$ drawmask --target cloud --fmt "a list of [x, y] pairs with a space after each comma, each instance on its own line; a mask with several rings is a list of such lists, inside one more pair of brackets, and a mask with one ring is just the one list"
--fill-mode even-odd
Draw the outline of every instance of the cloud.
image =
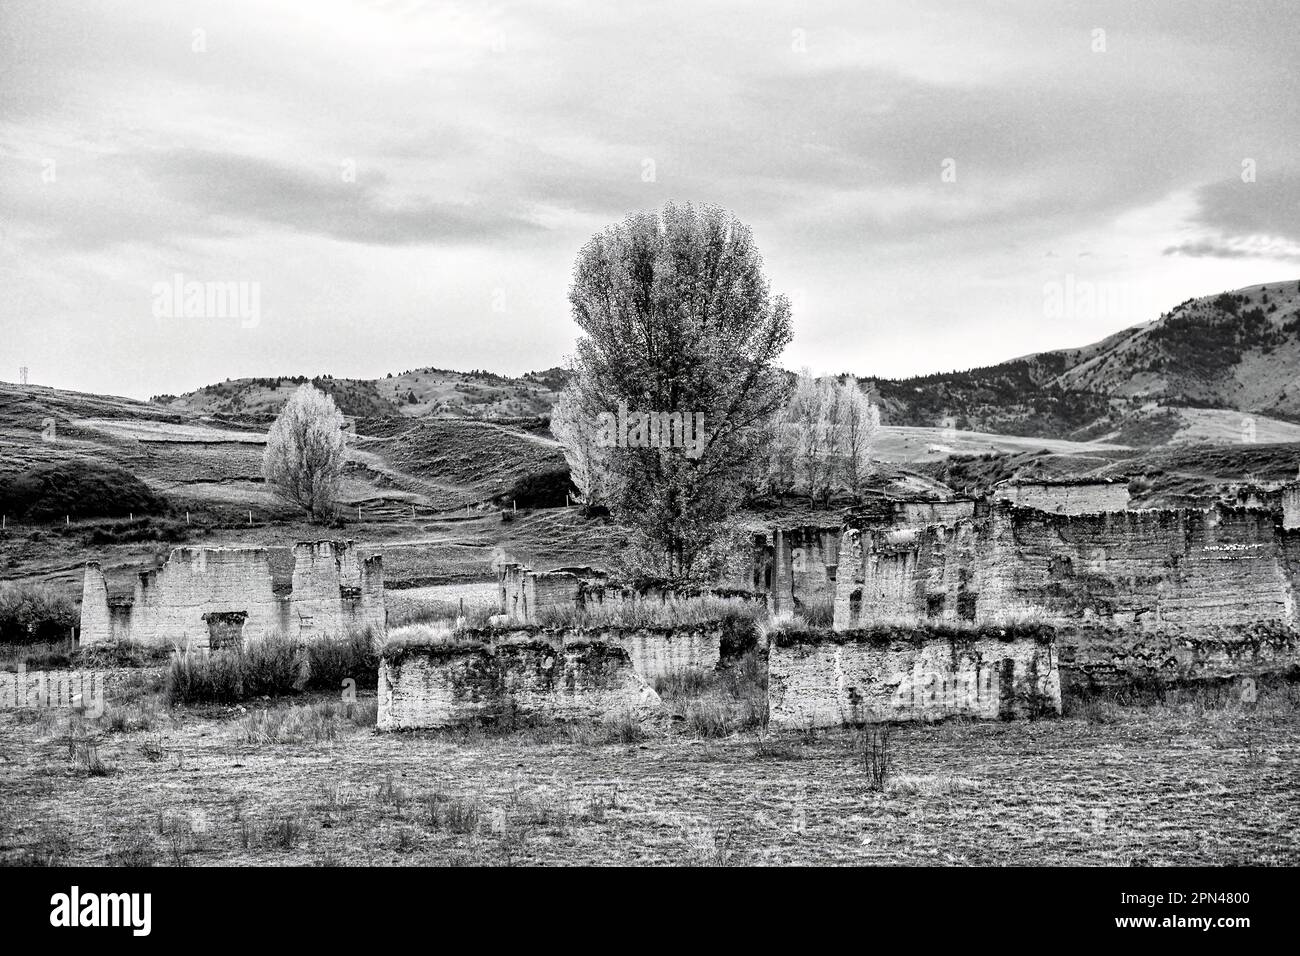
[[1240, 178], [1217, 181], [1202, 188], [1198, 195], [1199, 206], [1198, 223], [1228, 236], [1277, 236], [1300, 244], [1300, 168], [1271, 168], [1267, 161], [1256, 164], [1252, 161], [1254, 181], [1244, 181]]
[[367, 244], [390, 245], [487, 242], [543, 229], [512, 202], [476, 200], [461, 203], [392, 191], [384, 174], [353, 171], [351, 180], [343, 163], [330, 170], [297, 168], [257, 157], [200, 150], [176, 150], [147, 156], [142, 165], [164, 194], [212, 216], [264, 223], [296, 231]]

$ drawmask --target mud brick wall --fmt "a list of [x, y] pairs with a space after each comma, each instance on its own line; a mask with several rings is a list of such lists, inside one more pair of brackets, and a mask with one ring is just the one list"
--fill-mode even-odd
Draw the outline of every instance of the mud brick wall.
[[980, 599], [1011, 614], [1041, 612], [1056, 623], [1089, 620], [1189, 633], [1211, 626], [1244, 626], [1263, 623], [1294, 624], [1295, 600], [1278, 525], [1271, 513], [1219, 506], [1207, 509], [1155, 510], [1057, 517], [1015, 509], [995, 509], [990, 519], [991, 546], [976, 557], [986, 565], [979, 585], [987, 590]]
[[174, 548], [162, 568], [139, 574], [130, 604], [109, 605], [105, 578], [98, 563], [88, 563], [84, 572], [81, 614], [81, 644], [127, 640], [201, 649], [217, 646], [233, 646], [274, 635], [307, 639], [342, 637], [354, 626], [368, 627], [378, 638], [384, 635], [386, 616], [381, 559], [378, 555], [360, 563], [350, 542], [323, 542], [300, 544], [294, 549], [293, 590], [290, 595], [276, 595], [265, 548]]
[[296, 620], [290, 622], [290, 629], [304, 637], [336, 638], [344, 634], [345, 626], [342, 597], [343, 569], [345, 564], [355, 565], [355, 557], [349, 544], [337, 547], [330, 541], [298, 543], [294, 549], [294, 567], [292, 579], [292, 613]]
[[833, 601], [840, 547], [841, 530], [840, 526], [828, 527], [805, 526], [786, 529], [776, 529], [773, 534], [773, 584], [771, 594], [771, 610], [776, 614], [792, 611], [798, 606], [823, 600]]
[[[243, 640], [272, 634], [279, 628], [282, 604], [273, 592], [265, 552], [260, 549], [218, 548], [175, 548], [162, 568], [139, 574], [130, 606], [113, 608], [111, 632], [105, 633], [101, 622], [109, 616], [103, 575], [97, 564], [87, 564], [83, 583], [81, 644], [127, 639], [152, 644], [173, 644], [199, 649], [209, 647], [210, 624], [204, 615], [244, 612]], [[217, 619], [223, 629], [225, 619]]]
[[596, 631], [593, 635], [599, 641], [623, 648], [628, 654], [635, 672], [649, 682], [673, 673], [691, 670], [714, 671], [721, 662], [722, 632], [716, 627], [682, 629], [613, 629]]
[[380, 664], [377, 726], [381, 731], [451, 726], [479, 716], [513, 710], [526, 715], [541, 715], [557, 719], [596, 719], [626, 711], [644, 716], [661, 706], [657, 693], [634, 671], [628, 652], [621, 647], [599, 641], [574, 640], [562, 644], [530, 637], [497, 642], [494, 646], [481, 643], [404, 647], [384, 651]]
[[1000, 485], [996, 490], [996, 497], [1019, 507], [1031, 508], [1058, 514], [1088, 514], [1126, 510], [1130, 501], [1130, 495], [1126, 484], [1115, 482], [1078, 483], [1041, 483], [1029, 482]]
[[1294, 483], [1282, 489], [1281, 496], [1283, 528], [1287, 530], [1300, 530], [1300, 483]]
[[956, 499], [949, 501], [896, 501], [891, 523], [896, 528], [918, 528], [933, 524], [953, 524], [960, 520], [974, 516], [976, 503], [973, 499]]
[[536, 572], [517, 564], [507, 564], [499, 573], [501, 610], [511, 624], [526, 625], [537, 623], [540, 615], [551, 609], [578, 608], [581, 577], [568, 571]]
[[834, 623], [837, 630], [850, 630], [877, 623], [920, 623], [931, 620], [975, 622], [978, 618], [980, 593], [986, 593], [984, 577], [995, 570], [994, 565], [981, 559], [983, 525], [967, 519], [952, 526], [940, 525], [898, 531], [848, 529], [843, 538], [835, 601]]
[[1045, 629], [996, 636], [970, 635], [922, 629], [908, 632], [851, 631], [792, 634], [779, 632], [769, 647], [769, 709], [771, 724], [780, 727], [828, 727], [888, 721], [939, 720], [955, 716], [992, 720], [1060, 713], [1059, 669], [1051, 633]]
[[985, 517], [911, 532], [854, 531], [844, 536], [836, 598], [836, 629], [851, 629], [878, 621], [966, 620], [979, 623], [1019, 617], [1043, 618], [1054, 624], [1089, 622], [1130, 625], [1143, 629], [1191, 630], [1205, 627], [1273, 622], [1294, 624], [1295, 607], [1294, 567], [1276, 520], [1270, 513], [1225, 507], [1063, 515], [999, 505]]
[[1058, 635], [1061, 680], [1066, 692], [1124, 686], [1135, 682], [1173, 684], [1203, 681], [1227, 681], [1277, 674], [1300, 676], [1300, 634], [1277, 626], [1257, 625], [1246, 627], [1207, 628], [1195, 635], [1139, 631], [1128, 628], [1081, 628], [1062, 631]]

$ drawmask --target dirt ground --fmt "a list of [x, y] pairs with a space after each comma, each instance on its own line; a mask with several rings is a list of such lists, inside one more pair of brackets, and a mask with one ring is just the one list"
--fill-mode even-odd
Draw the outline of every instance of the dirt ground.
[[687, 720], [664, 718], [639, 739], [588, 726], [384, 734], [374, 731], [374, 698], [363, 696], [351, 710], [321, 697], [232, 708], [168, 711], [143, 677], [100, 718], [83, 721], [60, 711], [0, 710], [0, 861], [12, 863], [244, 865], [731, 864], [1093, 865], [1290, 864], [1300, 863], [1300, 685], [1271, 688], [1249, 709], [1229, 695], [1174, 694], [1163, 705], [1142, 707], [1100, 703], [1071, 707], [1074, 716], [1043, 721], [905, 726], [890, 729], [891, 775], [878, 791], [863, 759], [869, 732], [849, 730], [764, 736], [751, 729], [700, 738]]

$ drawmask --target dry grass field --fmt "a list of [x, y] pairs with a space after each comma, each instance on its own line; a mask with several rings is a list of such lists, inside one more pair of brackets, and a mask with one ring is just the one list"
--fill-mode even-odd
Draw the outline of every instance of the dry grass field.
[[760, 733], [749, 710], [747, 679], [683, 679], [661, 686], [672, 714], [642, 730], [618, 719], [602, 725], [539, 725], [388, 734], [374, 731], [374, 698], [364, 696], [349, 710], [336, 699], [314, 696], [225, 708], [168, 709], [158, 700], [158, 672], [142, 669], [121, 681], [103, 717], [89, 720], [50, 710], [0, 710], [0, 860], [9, 863], [117, 865], [572, 864], [1280, 865], [1300, 863], [1300, 686], [1262, 688], [1258, 704], [1247, 709], [1231, 690], [1170, 691], [1163, 702], [1126, 705], [1104, 700], [1071, 705], [1062, 719], [1011, 723], [954, 722], [888, 729], [889, 772], [882, 784], [869, 769], [869, 731]]

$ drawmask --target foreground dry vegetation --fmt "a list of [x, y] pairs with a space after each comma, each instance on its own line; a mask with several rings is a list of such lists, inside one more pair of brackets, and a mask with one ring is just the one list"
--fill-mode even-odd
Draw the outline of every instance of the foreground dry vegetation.
[[184, 865], [237, 864], [904, 864], [1296, 864], [1300, 823], [1300, 685], [1261, 687], [1258, 705], [1244, 705], [1235, 689], [1168, 691], [1161, 700], [1075, 702], [1062, 719], [1009, 723], [948, 722], [940, 725], [809, 733], [767, 733], [755, 698], [762, 670], [752, 657], [720, 675], [681, 674], [659, 683], [670, 715], [643, 727], [615, 717], [600, 725], [518, 724], [405, 734], [377, 734], [373, 695], [351, 703], [320, 694], [226, 706], [166, 707], [160, 668], [138, 668], [115, 680], [106, 712], [95, 720], [52, 710], [0, 710], [0, 860], [11, 864]]

